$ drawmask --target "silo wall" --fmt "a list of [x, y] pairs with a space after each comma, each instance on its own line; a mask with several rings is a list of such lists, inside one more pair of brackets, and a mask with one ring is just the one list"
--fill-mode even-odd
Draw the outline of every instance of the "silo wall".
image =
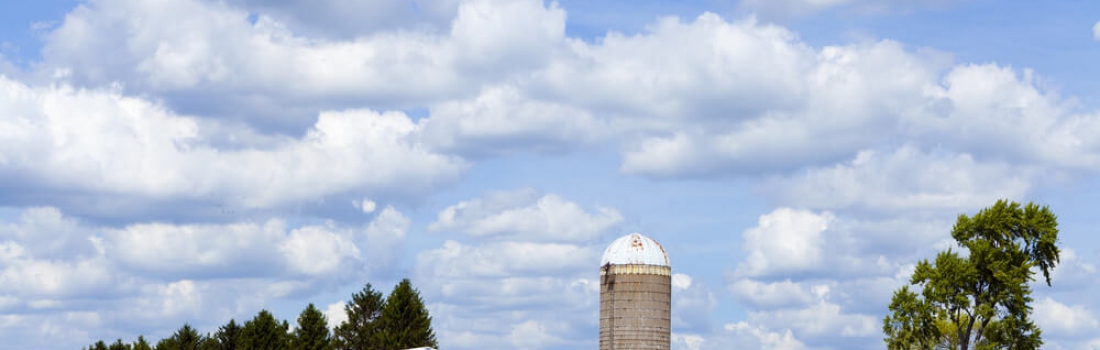
[[668, 266], [646, 265], [608, 265], [601, 269], [600, 320], [600, 350], [669, 350], [671, 342], [671, 270]]

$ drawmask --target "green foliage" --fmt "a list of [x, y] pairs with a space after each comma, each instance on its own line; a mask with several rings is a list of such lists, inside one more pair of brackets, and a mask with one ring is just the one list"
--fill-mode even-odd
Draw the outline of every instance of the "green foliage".
[[116, 342], [111, 344], [108, 348], [108, 350], [131, 350], [131, 348], [129, 344], [127, 344], [123, 343], [121, 339], [117, 339]]
[[1051, 285], [1050, 272], [1059, 262], [1058, 233], [1056, 216], [1047, 208], [1030, 203], [1022, 207], [1017, 203], [1003, 200], [971, 217], [960, 214], [951, 235], [969, 254], [964, 257], [951, 250], [939, 253], [933, 263], [923, 260], [918, 264], [909, 283], [922, 291], [919, 296], [906, 286], [894, 293], [889, 309], [892, 313], [885, 318], [883, 329], [888, 350], [910, 349], [1037, 349], [1042, 343], [1038, 327], [1029, 320], [1031, 296], [1030, 282], [1034, 280], [1032, 267], [1043, 273], [1047, 284]]
[[431, 326], [431, 318], [417, 290], [412, 287], [411, 282], [407, 279], [403, 279], [394, 289], [387, 298], [381, 316], [383, 330], [384, 348], [389, 349], [403, 349], [428, 346], [437, 348], [437, 343], [434, 332]]
[[293, 350], [333, 350], [332, 340], [325, 315], [311, 303], [302, 311], [297, 320], [298, 326], [294, 333], [291, 341]]
[[147, 342], [143, 336], [139, 336], [137, 340], [137, 341], [134, 342], [132, 346], [132, 350], [152, 350], [152, 349], [151, 345]]
[[242, 328], [237, 324], [233, 318], [225, 325], [221, 326], [215, 334], [214, 338], [216, 339], [220, 350], [234, 350], [238, 349]]
[[283, 350], [288, 348], [288, 324], [284, 321], [281, 325], [268, 310], [261, 310], [252, 320], [246, 321], [240, 335], [240, 342], [237, 349], [244, 350]]
[[381, 344], [383, 340], [381, 332], [380, 318], [384, 304], [382, 293], [374, 290], [369, 283], [364, 286], [363, 290], [352, 295], [352, 300], [345, 305], [345, 312], [348, 318], [336, 328], [334, 336], [334, 344], [336, 349], [345, 350], [386, 350]]
[[94, 350], [108, 350], [108, 346], [107, 345], [104, 341], [100, 340], [99, 340], [90, 347], [89, 349]]
[[161, 340], [155, 347], [156, 350], [201, 350], [200, 346], [203, 338], [195, 329], [188, 324], [184, 324], [179, 330], [170, 337]]

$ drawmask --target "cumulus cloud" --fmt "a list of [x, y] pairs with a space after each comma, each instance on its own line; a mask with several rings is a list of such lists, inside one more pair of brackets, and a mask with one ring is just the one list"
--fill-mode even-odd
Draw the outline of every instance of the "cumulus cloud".
[[[432, 231], [453, 231], [465, 233], [464, 242], [448, 239], [439, 247], [417, 253], [415, 276], [425, 283], [421, 289], [435, 303], [431, 309], [448, 346], [475, 348], [554, 348], [590, 346], [594, 339], [594, 322], [597, 312], [599, 285], [597, 269], [601, 247], [592, 244], [598, 236], [623, 219], [612, 208], [600, 208], [595, 214], [555, 195], [544, 195], [533, 189], [494, 192], [444, 208], [428, 229]], [[676, 278], [680, 298], [673, 305], [691, 311], [712, 307], [715, 298], [685, 274]]]
[[704, 284], [688, 275], [676, 273], [672, 277], [672, 318], [671, 322], [674, 332], [688, 332], [709, 330], [711, 326], [711, 318], [713, 309], [717, 306], [718, 301], [714, 293]]
[[[92, 226], [65, 215], [55, 208], [32, 208], [23, 210], [15, 221], [0, 220], [0, 313], [29, 316], [18, 320], [46, 325], [71, 326], [83, 331], [100, 330], [94, 335], [61, 332], [47, 327], [31, 330], [28, 334], [65, 336], [51, 346], [114, 335], [104, 327], [140, 330], [148, 336], [162, 336], [178, 327], [181, 319], [207, 330], [232, 318], [249, 317], [273, 299], [311, 293], [361, 277], [365, 268], [376, 262], [360, 251], [373, 251], [357, 243], [360, 236], [371, 236], [372, 230], [397, 237], [383, 243], [399, 243], [408, 224], [403, 215], [389, 207], [363, 229], [331, 223], [290, 227], [282, 219], [222, 224], [191, 224], [139, 223], [117, 228]], [[67, 323], [66, 317], [76, 311], [90, 311], [96, 322], [75, 324]], [[56, 247], [79, 247], [83, 244], [91, 246], [84, 252], [76, 248], [71, 255], [57, 254]], [[17, 327], [0, 327], [0, 335], [8, 335], [25, 329]], [[49, 238], [30, 238], [39, 233]], [[399, 251], [391, 245], [386, 249]]]
[[725, 325], [721, 330], [708, 335], [686, 334], [673, 334], [672, 345], [673, 349], [690, 350], [715, 349], [728, 349], [739, 348], [769, 350], [800, 350], [809, 348], [802, 341], [795, 337], [789, 329], [783, 329], [779, 331], [774, 331], [766, 327], [745, 322], [738, 322]]
[[885, 0], [801, 0], [747, 0], [739, 3], [738, 7], [745, 11], [751, 11], [772, 18], [782, 18], [807, 16], [834, 9], [845, 9], [861, 13], [879, 13], [912, 11], [918, 9], [939, 8], [967, 0], [927, 0], [921, 1]]
[[[69, 72], [68, 79], [82, 85], [103, 86], [117, 81], [132, 89], [163, 94], [172, 105], [190, 111], [203, 111], [226, 116], [241, 116], [254, 121], [302, 126], [311, 111], [328, 103], [365, 102], [391, 107], [422, 105], [450, 96], [456, 96], [488, 79], [540, 64], [564, 37], [565, 11], [536, 0], [516, 1], [440, 1], [441, 13], [455, 13], [448, 31], [441, 33], [418, 30], [381, 31], [351, 38], [322, 39], [304, 36], [276, 17], [298, 22], [295, 18], [323, 12], [337, 2], [282, 3], [264, 7], [249, 1], [243, 1], [258, 10], [273, 10], [271, 17], [262, 11], [251, 21], [249, 11], [229, 3], [194, 0], [177, 0], [154, 3], [128, 0], [96, 0], [71, 11], [57, 28], [46, 36], [43, 71], [49, 74], [57, 69]], [[327, 14], [355, 15], [354, 26], [366, 29], [361, 13], [334, 9]], [[386, 3], [339, 2], [352, 7], [387, 7]], [[375, 15], [395, 20], [401, 16], [386, 11]], [[311, 11], [292, 11], [294, 6], [308, 6]], [[88, 55], [110, 49], [113, 55]], [[161, 24], [167, 22], [175, 23], [171, 31]]]
[[822, 248], [822, 234], [834, 219], [833, 215], [827, 212], [819, 214], [787, 208], [781, 208], [760, 217], [758, 226], [745, 231], [743, 235], [745, 242], [743, 247], [749, 254], [744, 263], [738, 266], [737, 274], [748, 276], [759, 276], [786, 273], [796, 273], [820, 269], [825, 258]]
[[590, 112], [562, 103], [535, 100], [524, 96], [515, 86], [495, 86], [484, 89], [475, 99], [450, 101], [430, 107], [430, 118], [424, 119], [422, 136], [425, 143], [440, 149], [475, 156], [509, 154], [523, 151], [549, 153], [568, 151], [604, 139], [610, 131], [606, 122], [596, 119]]
[[267, 14], [279, 22], [287, 23], [288, 27], [311, 37], [321, 37], [337, 39], [347, 39], [359, 37], [386, 30], [430, 30], [434, 31], [444, 29], [454, 16], [460, 1], [450, 0], [389, 0], [355, 1], [330, 0], [316, 1], [297, 0], [281, 1], [232, 0], [228, 3], [241, 5], [246, 10]]
[[525, 188], [511, 191], [491, 192], [480, 198], [460, 202], [446, 208], [439, 213], [436, 221], [429, 225], [430, 231], [453, 231], [462, 232], [474, 237], [567, 242], [590, 241], [621, 222], [623, 218], [616, 209], [605, 207], [597, 207], [594, 212], [587, 211], [579, 205], [552, 194], [541, 195], [533, 189]]
[[832, 210], [849, 209], [872, 211], [898, 212], [908, 210], [937, 210], [953, 212], [983, 207], [1003, 198], [1018, 199], [1028, 193], [1034, 181], [1042, 172], [1038, 169], [1001, 162], [978, 162], [970, 154], [928, 153], [911, 146], [905, 146], [888, 152], [869, 150], [859, 152], [851, 161], [827, 167], [811, 168], [799, 175], [773, 179], [763, 185], [764, 190], [774, 194], [782, 203], [796, 204], [807, 207]]
[[826, 337], [866, 337], [876, 335], [880, 330], [878, 317], [868, 315], [844, 313], [839, 305], [823, 301], [810, 306], [799, 309], [784, 309], [772, 311], [754, 311], [749, 313], [748, 320], [773, 327], [789, 327], [798, 332], [801, 336], [817, 338]]
[[29, 189], [38, 186], [120, 196], [135, 196], [153, 199], [199, 199], [221, 197], [231, 204], [249, 208], [263, 208], [294, 202], [316, 200], [332, 194], [352, 190], [380, 193], [395, 191], [409, 193], [421, 192], [453, 179], [468, 166], [460, 159], [432, 152], [406, 139], [419, 128], [405, 114], [394, 112], [380, 113], [368, 110], [347, 110], [321, 113], [315, 125], [302, 138], [282, 139], [269, 146], [244, 145], [237, 149], [220, 149], [205, 140], [204, 123], [193, 117], [177, 115], [158, 104], [108, 91], [75, 89], [63, 86], [37, 88], [0, 77], [0, 105], [6, 111], [0, 118], [0, 171], [27, 179]]
[[[741, 302], [755, 308], [772, 308], [806, 306], [816, 300], [814, 293], [800, 284], [787, 280], [776, 282], [762, 282], [750, 279], [741, 279], [729, 285], [729, 288]], [[822, 285], [817, 287], [827, 287]]]
[[372, 266], [383, 268], [392, 265], [400, 255], [401, 247], [410, 224], [410, 220], [391, 206], [387, 206], [366, 228], [366, 244]]
[[1034, 318], [1037, 325], [1046, 333], [1062, 336], [1079, 336], [1095, 334], [1096, 330], [1100, 325], [1093, 313], [1082, 305], [1067, 305], [1047, 297], [1034, 302]]

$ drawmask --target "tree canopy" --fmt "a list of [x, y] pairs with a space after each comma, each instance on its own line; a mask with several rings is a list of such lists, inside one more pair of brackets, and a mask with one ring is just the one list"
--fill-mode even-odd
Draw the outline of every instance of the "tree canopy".
[[342, 350], [369, 350], [384, 349], [382, 345], [381, 324], [380, 320], [384, 301], [382, 293], [373, 289], [372, 285], [367, 283], [361, 291], [353, 294], [352, 299], [344, 307], [347, 319], [335, 329], [335, 348]]
[[1057, 218], [1047, 207], [1029, 203], [1023, 207], [1018, 203], [1002, 200], [970, 217], [960, 214], [951, 232], [963, 254], [952, 249], [940, 252], [932, 263], [925, 259], [918, 263], [908, 285], [896, 291], [889, 306], [890, 314], [883, 320], [888, 350], [926, 349], [1036, 349], [1042, 345], [1041, 330], [1030, 320], [1031, 286], [1035, 272], [1041, 272], [1047, 285], [1051, 285], [1050, 272], [1059, 262]]
[[332, 350], [332, 338], [329, 331], [327, 320], [323, 313], [311, 303], [302, 311], [297, 320], [297, 327], [292, 338], [292, 344], [291, 349], [296, 350]]
[[431, 318], [416, 289], [414, 289], [408, 279], [404, 279], [398, 284], [387, 298], [382, 313], [382, 320], [384, 339], [383, 343], [387, 349], [405, 349], [424, 346], [437, 347], [437, 343], [434, 332], [431, 326]]
[[288, 324], [284, 321], [280, 324], [270, 312], [266, 310], [261, 310], [252, 320], [246, 321], [242, 329], [238, 349], [245, 350], [283, 350], [288, 348]]

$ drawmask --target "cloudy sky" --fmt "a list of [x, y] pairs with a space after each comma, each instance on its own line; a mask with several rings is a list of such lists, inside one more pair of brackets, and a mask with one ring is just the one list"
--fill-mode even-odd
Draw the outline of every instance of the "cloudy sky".
[[386, 293], [400, 278], [409, 277], [428, 302], [441, 347], [448, 349], [591, 349], [598, 337], [598, 261], [605, 245], [618, 236], [637, 231], [663, 242], [674, 266], [674, 349], [881, 349], [881, 321], [893, 290], [906, 283], [915, 263], [951, 246], [949, 230], [957, 214], [974, 212], [1000, 198], [1048, 204], [1059, 216], [1063, 254], [1051, 287], [1036, 285], [1035, 315], [1050, 349], [1100, 349], [1100, 241], [1093, 232], [1100, 222], [1100, 14], [1100, 6], [1090, 1], [966, 0], [696, 0], [692, 1], [610, 0], [49, 0], [0, 3], [0, 339], [13, 349], [76, 349], [98, 339], [162, 338], [186, 322], [207, 333], [230, 319], [249, 319], [264, 307], [291, 321], [311, 301], [338, 322], [342, 303], [369, 281]]

